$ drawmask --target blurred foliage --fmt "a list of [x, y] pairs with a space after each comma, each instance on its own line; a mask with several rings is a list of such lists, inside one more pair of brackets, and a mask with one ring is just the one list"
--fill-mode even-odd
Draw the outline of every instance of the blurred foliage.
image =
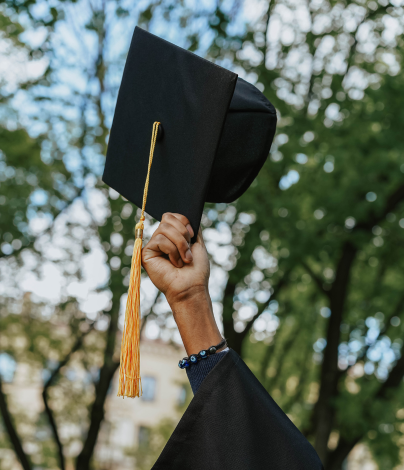
[[[36, 426], [45, 432], [44, 444], [30, 449], [31, 462], [44, 468], [63, 467], [63, 456], [79, 470], [89, 468], [104, 417], [104, 405], [110, 382], [118, 365], [120, 333], [118, 326], [121, 302], [127, 288], [136, 214], [134, 207], [100, 182], [110, 123], [130, 35], [122, 42], [123, 33], [138, 24], [228, 67], [257, 85], [278, 109], [278, 131], [268, 160], [251, 188], [234, 205], [207, 205], [203, 218], [204, 234], [212, 263], [212, 295], [215, 306], [223, 311], [224, 332], [231, 346], [239, 352], [277, 402], [315, 446], [328, 470], [339, 470], [357, 442], [367, 443], [380, 469], [392, 469], [403, 461], [404, 409], [402, 379], [404, 374], [403, 343], [404, 194], [403, 105], [403, 8], [400, 2], [375, 1], [302, 3], [285, 0], [255, 3], [219, 2], [211, 9], [186, 2], [157, 1], [139, 7], [113, 0], [102, 2], [38, 1], [5, 1], [0, 7], [0, 41], [7, 42], [11, 54], [26, 52], [26, 60], [44, 70], [39, 76], [0, 77], [0, 188], [1, 274], [8, 288], [2, 291], [0, 348], [18, 363], [26, 362], [46, 376], [58, 369], [87, 328], [92, 329], [49, 387], [49, 403], [58, 424], [81, 422], [81, 441], [73, 443], [59, 435], [61, 452], [47, 415], [39, 415]], [[31, 313], [24, 317], [18, 304], [26, 305], [19, 281], [22, 270], [39, 272], [47, 262], [57, 264], [68, 284], [80, 282], [85, 274], [80, 263], [95, 250], [102, 248], [109, 271], [108, 280], [94, 291], [109, 294], [110, 301], [96, 317], [87, 320], [65, 287], [61, 292], [60, 304], [45, 304], [33, 295]], [[162, 338], [173, 338], [172, 316], [158, 292], [152, 299], [143, 292], [143, 320], [159, 326]], [[174, 426], [167, 421], [152, 432], [148, 447], [134, 452], [140, 468], [149, 468]], [[41, 441], [21, 424], [26, 418], [12, 411], [22, 441]], [[69, 392], [71, 368], [85, 371], [73, 381], [77, 390]], [[23, 30], [32, 34], [34, 28], [43, 35], [35, 42]], [[59, 338], [55, 325], [62, 325], [65, 337]], [[155, 221], [148, 219], [146, 233], [150, 234]], [[85, 216], [74, 218], [77, 207]], [[57, 407], [61, 396], [66, 407]]]
[[[401, 424], [394, 414], [402, 404], [402, 322], [404, 303], [402, 288], [403, 246], [404, 158], [401, 135], [404, 117], [398, 96], [402, 87], [403, 36], [386, 39], [386, 12], [398, 20], [403, 9], [394, 10], [391, 6], [371, 4], [361, 12], [361, 19], [350, 37], [342, 19], [356, 5], [350, 4], [340, 16], [337, 6], [322, 3], [311, 7], [311, 25], [325, 13], [333, 17], [333, 23], [325, 26], [322, 34], [310, 35], [296, 29], [290, 45], [283, 37], [275, 46], [268, 38], [266, 31], [283, 13], [271, 4], [260, 26], [250, 33], [248, 47], [271, 57], [271, 67], [261, 59], [258, 66], [241, 51], [234, 55], [234, 61], [253, 74], [279, 112], [278, 133], [269, 159], [252, 187], [237, 203], [237, 211], [254, 212], [254, 221], [239, 251], [240, 260], [246, 259], [245, 270], [239, 261], [229, 277], [235, 286], [224, 314], [225, 324], [240, 319], [246, 328], [252, 324], [245, 319], [246, 292], [256, 323], [252, 328], [252, 344], [244, 342], [244, 352], [252, 368], [263, 380], [280, 405], [308, 435], [314, 435], [316, 448], [327, 468], [340, 468], [343, 459], [358, 439], [367, 440], [381, 468], [392, 468], [400, 462], [399, 449], [403, 442]], [[275, 306], [280, 325], [273, 338], [265, 338], [264, 325], [257, 317], [263, 310], [258, 296], [268, 283], [274, 288]], [[219, 34], [212, 50], [216, 60], [228, 55], [236, 38], [228, 37], [224, 43]], [[372, 52], [368, 53], [358, 31], [365, 22], [370, 30], [367, 43], [372, 42]], [[334, 428], [340, 438], [335, 451], [328, 446], [328, 437]], [[307, 75], [302, 65], [309, 51], [313, 54], [312, 73]], [[343, 52], [349, 66], [337, 71], [338, 58]], [[327, 54], [320, 54], [327, 40], [330, 45]], [[389, 67], [385, 62], [390, 53], [394, 59]], [[255, 266], [247, 265], [252, 252]], [[270, 343], [265, 349], [260, 341]], [[268, 14], [273, 15], [268, 27]]]
[[0, 157], [0, 175], [1, 187], [0, 204], [9, 210], [3, 210], [0, 215], [0, 235], [3, 241], [1, 256], [6, 256], [19, 251], [34, 240], [29, 230], [29, 220], [38, 217], [47, 218], [50, 224], [69, 202], [66, 192], [66, 186], [75, 194], [76, 190], [68, 181], [70, 174], [61, 160], [52, 161], [52, 165], [44, 163], [41, 157], [41, 139], [31, 139], [24, 129], [9, 131], [0, 127], [1, 152]]
[[[99, 333], [93, 330], [93, 324], [87, 321], [84, 315], [72, 301], [59, 305], [57, 311], [52, 312], [51, 318], [44, 316], [44, 305], [32, 302], [29, 293], [25, 293], [22, 303], [3, 298], [0, 307], [0, 344], [3, 378], [6, 383], [5, 388], [13, 379], [28, 386], [28, 390], [35, 390], [42, 380], [47, 391], [49, 403], [56, 414], [58, 423], [66, 422], [81, 430], [84, 416], [88, 416], [88, 407], [91, 405], [94, 391], [94, 382], [98, 377], [97, 369], [102, 359], [103, 340]], [[56, 468], [58, 464], [54, 437], [45, 411], [38, 412], [38, 402], [34, 399], [34, 410], [29, 406], [21, 406], [21, 396], [11, 400], [14, 420], [18, 423], [24, 423], [20, 431], [26, 448], [36, 449], [31, 454], [32, 463], [43, 468]], [[64, 438], [64, 443], [67, 448], [75, 445], [77, 437], [74, 433]], [[13, 461], [7, 466], [7, 457], [1, 465], [5, 469], [14, 467]], [[23, 364], [22, 371], [15, 370], [16, 364]], [[69, 364], [60, 371], [58, 367], [63, 363]], [[53, 381], [48, 382], [54, 373]]]

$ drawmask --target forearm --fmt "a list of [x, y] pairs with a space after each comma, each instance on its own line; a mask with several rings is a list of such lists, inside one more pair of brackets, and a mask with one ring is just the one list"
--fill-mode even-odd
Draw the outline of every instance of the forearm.
[[213, 313], [212, 303], [207, 288], [203, 286], [196, 286], [174, 299], [167, 299], [171, 307], [185, 348], [188, 355], [195, 354], [204, 349], [217, 344], [221, 341], [222, 337], [216, 323]]

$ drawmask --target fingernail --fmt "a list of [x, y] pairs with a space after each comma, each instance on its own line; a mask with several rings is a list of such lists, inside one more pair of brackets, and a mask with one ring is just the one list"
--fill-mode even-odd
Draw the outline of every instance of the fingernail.
[[186, 259], [190, 261], [192, 261], [193, 257], [193, 256], [190, 250], [188, 249], [185, 254]]
[[194, 232], [190, 224], [187, 224], [186, 227], [192, 238], [194, 236]]

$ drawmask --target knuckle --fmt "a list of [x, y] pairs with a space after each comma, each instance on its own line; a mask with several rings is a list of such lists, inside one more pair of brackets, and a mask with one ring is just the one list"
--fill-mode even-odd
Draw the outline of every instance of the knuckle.
[[169, 224], [165, 222], [161, 222], [159, 228], [161, 231], [165, 231], [169, 230], [170, 226]]
[[189, 246], [186, 240], [185, 239], [181, 239], [183, 240], [180, 243], [180, 249], [184, 251], [187, 251], [189, 248]]
[[156, 234], [155, 237], [155, 241], [158, 243], [160, 243], [164, 241], [165, 239], [164, 235], [160, 234]]
[[188, 219], [184, 216], [182, 216], [182, 221], [184, 225], [185, 226], [190, 223]]
[[162, 217], [162, 222], [163, 220], [164, 219], [165, 219], [173, 215], [169, 212], [167, 212], [163, 214]]

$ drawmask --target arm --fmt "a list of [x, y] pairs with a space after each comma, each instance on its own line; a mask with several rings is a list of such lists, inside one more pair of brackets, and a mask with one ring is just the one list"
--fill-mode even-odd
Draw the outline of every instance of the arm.
[[190, 241], [194, 234], [187, 218], [178, 214], [167, 213], [163, 215], [161, 223], [142, 252], [142, 264], [152, 281], [160, 291], [164, 293], [171, 308], [186, 350], [188, 355], [196, 353], [220, 342], [222, 338], [214, 318], [211, 301], [208, 290], [208, 284], [210, 269], [206, 250], [200, 229], [195, 243], [191, 246]]

